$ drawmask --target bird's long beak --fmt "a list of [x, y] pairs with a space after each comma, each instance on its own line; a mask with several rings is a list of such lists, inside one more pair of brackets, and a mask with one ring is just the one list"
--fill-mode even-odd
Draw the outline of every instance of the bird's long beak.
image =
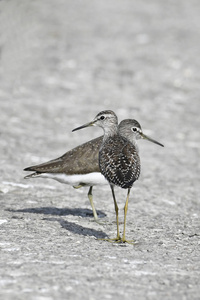
[[95, 121], [94, 120], [90, 122], [83, 125], [72, 130], [72, 132], [82, 129], [87, 127], [92, 126], [94, 125]]
[[160, 146], [164, 147], [164, 145], [149, 137], [142, 133], [140, 133], [142, 138], [144, 139], [148, 139], [147, 140], [152, 142]]

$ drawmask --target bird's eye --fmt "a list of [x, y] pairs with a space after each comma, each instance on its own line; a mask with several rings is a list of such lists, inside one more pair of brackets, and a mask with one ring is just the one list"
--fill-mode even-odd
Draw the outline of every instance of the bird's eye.
[[101, 115], [100, 120], [104, 120], [105, 118], [106, 117], [102, 116]]
[[132, 129], [133, 132], [136, 132], [137, 130], [136, 126], [135, 128], [134, 126]]

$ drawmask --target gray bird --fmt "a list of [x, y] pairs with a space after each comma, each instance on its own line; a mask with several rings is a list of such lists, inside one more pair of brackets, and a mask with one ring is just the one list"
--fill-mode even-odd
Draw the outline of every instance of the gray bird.
[[[80, 145], [69, 151], [60, 157], [41, 164], [28, 167], [23, 170], [35, 172], [26, 176], [25, 179], [36, 178], [40, 177], [45, 178], [50, 178], [58, 181], [65, 184], [71, 185], [75, 188], [79, 188], [85, 186], [89, 186], [88, 196], [93, 212], [94, 218], [97, 222], [98, 218], [96, 211], [93, 201], [92, 190], [93, 186], [100, 185], [104, 185], [108, 184], [108, 183], [104, 176], [100, 173], [99, 164], [99, 150], [103, 140], [103, 136], [94, 139], [81, 145]], [[123, 120], [119, 125], [119, 132], [133, 142], [135, 133], [131, 129], [135, 121], [138, 125], [137, 121], [131, 120]]]
[[[104, 131], [103, 140], [99, 152], [99, 167], [101, 172], [109, 183], [111, 188], [115, 207], [117, 227], [117, 237], [114, 239], [107, 239], [110, 241], [124, 242], [133, 243], [130, 241], [126, 240], [125, 234], [126, 224], [126, 217], [128, 208], [129, 194], [134, 182], [139, 178], [140, 172], [140, 158], [138, 152], [137, 139], [141, 138], [146, 139], [163, 147], [163, 145], [143, 134], [140, 124], [134, 120], [124, 120], [122, 124], [123, 128], [120, 132], [118, 129], [118, 120], [116, 114], [110, 110], [99, 112], [92, 121], [74, 129], [74, 131], [90, 126], [100, 126]], [[128, 190], [127, 196], [124, 208], [124, 229], [122, 238], [120, 237], [119, 230], [118, 211], [118, 207], [115, 196], [114, 189], [115, 184], [116, 185]]]

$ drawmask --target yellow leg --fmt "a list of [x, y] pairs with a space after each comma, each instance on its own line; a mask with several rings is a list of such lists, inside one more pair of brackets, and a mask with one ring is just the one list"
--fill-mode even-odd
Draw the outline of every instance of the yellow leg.
[[[93, 199], [92, 190], [93, 186], [90, 186], [88, 193], [88, 198], [90, 202], [93, 212], [94, 220], [97, 221], [98, 221], [98, 217], [96, 211], [93, 201]], [[81, 184], [77, 186], [72, 186], [76, 189], [78, 189], [84, 186], [85, 185], [81, 185]]]
[[90, 186], [88, 193], [88, 197], [93, 211], [93, 214], [95, 221], [98, 221], [98, 218], [95, 207], [93, 202], [93, 198], [92, 191], [93, 186]]
[[124, 208], [124, 227], [123, 236], [121, 240], [121, 241], [125, 243], [126, 242], [132, 244], [133, 242], [134, 241], [130, 241], [126, 240], [125, 236], [126, 224], [126, 217], [128, 209], [128, 204], [130, 191], [130, 187], [128, 190], [126, 201]]
[[78, 189], [82, 187], [83, 187], [83, 185], [79, 185], [77, 186], [73, 186], [74, 189]]
[[118, 206], [116, 200], [114, 191], [114, 187], [112, 186], [111, 185], [111, 189], [114, 202], [115, 209], [116, 215], [117, 231], [117, 237], [114, 239], [112, 240], [116, 241], [120, 241], [121, 239], [119, 232], [119, 226], [118, 211]]
[[100, 239], [103, 240], [110, 242], [121, 242], [121, 238], [119, 232], [119, 227], [118, 212], [118, 206], [116, 200], [114, 191], [114, 187], [112, 186], [111, 185], [111, 189], [113, 197], [115, 209], [116, 215], [117, 231], [117, 237], [112, 239], [108, 238], [109, 239]]

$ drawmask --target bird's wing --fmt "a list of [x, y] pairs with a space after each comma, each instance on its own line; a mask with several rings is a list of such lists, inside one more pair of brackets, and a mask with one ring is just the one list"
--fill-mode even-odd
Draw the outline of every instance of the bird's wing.
[[29, 167], [24, 169], [26, 171], [33, 171], [39, 173], [65, 173], [70, 175], [73, 174], [83, 174], [86, 172], [100, 172], [99, 167], [98, 159], [99, 153], [99, 149], [103, 139], [103, 137], [99, 137], [88, 142], [78, 146], [75, 148], [67, 152], [60, 157], [41, 164]]

